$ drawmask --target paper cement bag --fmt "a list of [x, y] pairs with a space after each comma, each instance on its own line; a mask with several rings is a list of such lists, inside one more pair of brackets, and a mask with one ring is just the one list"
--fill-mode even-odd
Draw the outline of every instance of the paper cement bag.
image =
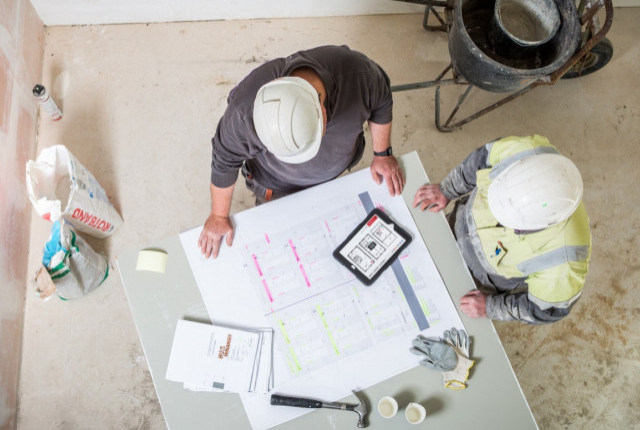
[[28, 161], [26, 168], [28, 196], [40, 216], [45, 219], [55, 221], [62, 218], [78, 230], [99, 238], [103, 238], [112, 234], [114, 230], [122, 224], [122, 219], [109, 201], [104, 190], [92, 174], [61, 144], [43, 149], [35, 161]]
[[104, 282], [108, 275], [109, 265], [106, 257], [97, 253], [79, 236], [69, 227], [57, 221], [53, 224], [51, 235], [43, 250], [42, 266], [45, 270], [39, 270], [36, 274], [36, 293], [44, 300], [48, 299], [54, 292], [61, 298], [65, 300], [79, 298], [94, 290]]

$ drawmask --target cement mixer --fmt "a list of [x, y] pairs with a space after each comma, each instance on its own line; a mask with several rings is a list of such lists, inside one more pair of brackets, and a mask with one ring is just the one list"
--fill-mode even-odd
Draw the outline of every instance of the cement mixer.
[[[436, 87], [435, 103], [436, 126], [440, 132], [448, 132], [456, 129], [542, 85], [553, 85], [561, 79], [577, 78], [594, 72], [605, 66], [613, 56], [613, 46], [605, 36], [611, 26], [613, 18], [612, 1], [580, 0], [578, 4], [573, 0], [395, 0], [425, 5], [422, 27], [430, 31], [443, 31], [447, 33], [451, 63], [432, 81], [391, 86], [393, 92], [423, 88]], [[454, 121], [455, 116], [471, 91], [475, 87], [493, 93], [510, 93], [497, 102], [478, 111], [461, 120]], [[440, 104], [440, 88], [447, 85], [462, 85], [467, 87], [445, 122], [441, 121]], [[597, 13], [604, 9], [604, 24], [600, 25], [600, 17]]]

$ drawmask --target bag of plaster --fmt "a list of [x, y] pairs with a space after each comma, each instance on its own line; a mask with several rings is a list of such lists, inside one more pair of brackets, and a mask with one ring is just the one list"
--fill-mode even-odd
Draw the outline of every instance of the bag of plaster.
[[56, 221], [53, 225], [50, 237], [43, 250], [42, 267], [36, 274], [36, 292], [44, 301], [55, 293], [62, 299], [66, 300], [79, 298], [94, 290], [104, 282], [108, 275], [109, 265], [105, 256], [97, 253], [78, 235], [68, 226]]
[[103, 238], [109, 235], [123, 223], [122, 218], [108, 200], [106, 193], [92, 174], [62, 145], [55, 145], [41, 151], [37, 159], [28, 161], [26, 169], [28, 196], [37, 212], [42, 218], [52, 221], [63, 219], [76, 229], [96, 237]]

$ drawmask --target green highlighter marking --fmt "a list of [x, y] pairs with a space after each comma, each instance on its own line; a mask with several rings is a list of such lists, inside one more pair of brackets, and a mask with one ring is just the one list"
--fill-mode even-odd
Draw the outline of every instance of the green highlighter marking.
[[412, 270], [409, 269], [411, 268], [407, 268], [405, 269], [405, 273], [406, 273], [410, 283], [412, 286], [415, 285], [416, 281], [415, 282], [415, 277]]
[[327, 323], [324, 317], [324, 314], [320, 305], [316, 305], [316, 309], [318, 313], [325, 328], [329, 328], [328, 327]]
[[422, 296], [419, 300], [420, 306], [422, 308], [423, 312], [426, 316], [429, 316], [431, 313], [426, 302], [425, 302], [423, 297]]
[[299, 373], [302, 369], [296, 354], [292, 346], [291, 348], [290, 346], [288, 356], [287, 354], [289, 368], [292, 373]]
[[290, 344], [291, 343], [286, 330], [284, 326], [283, 322], [280, 318], [278, 321], [278, 325], [283, 336], [284, 336], [286, 343]]
[[331, 332], [327, 330], [327, 334], [337, 356], [341, 355], [340, 354], [338, 347], [333, 336]]
[[330, 341], [333, 347], [336, 354], [337, 355], [341, 354], [340, 353], [338, 347], [332, 334], [324, 317], [324, 314], [320, 305], [316, 305], [316, 309], [321, 319], [326, 331]]

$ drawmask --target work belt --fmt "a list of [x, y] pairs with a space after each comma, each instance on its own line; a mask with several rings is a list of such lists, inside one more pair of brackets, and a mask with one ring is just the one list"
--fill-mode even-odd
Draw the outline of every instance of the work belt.
[[[247, 166], [246, 160], [242, 165], [241, 172], [245, 180], [246, 185], [248, 190], [252, 191], [256, 198], [256, 205], [260, 205], [269, 201], [277, 199], [293, 193], [293, 191], [287, 192], [268, 188], [257, 182]], [[360, 132], [356, 139], [355, 144], [356, 148], [354, 156], [346, 169], [350, 171], [362, 158], [364, 152], [365, 144], [364, 132]]]
[[242, 166], [241, 172], [245, 180], [246, 187], [253, 193], [256, 199], [256, 206], [285, 196], [291, 194], [278, 190], [271, 189], [264, 186], [255, 180], [254, 176], [250, 173], [245, 162]]

